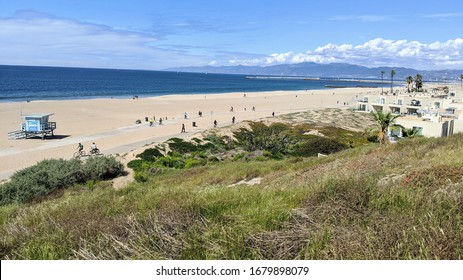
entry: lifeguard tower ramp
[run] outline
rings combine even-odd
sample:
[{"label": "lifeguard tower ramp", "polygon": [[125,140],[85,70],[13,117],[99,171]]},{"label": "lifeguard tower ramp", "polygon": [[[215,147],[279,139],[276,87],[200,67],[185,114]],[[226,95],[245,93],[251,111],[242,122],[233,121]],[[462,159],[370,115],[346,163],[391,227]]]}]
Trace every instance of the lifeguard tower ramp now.
[{"label": "lifeguard tower ramp", "polygon": [[54,135],[54,131],[56,128],[56,122],[50,122],[48,117],[54,114],[52,113],[47,114],[34,114],[21,116],[21,129],[17,131],[9,132],[8,135],[8,139],[12,140],[15,139],[25,139],[38,136],[43,139],[47,136],[51,135],[52,136]]}]

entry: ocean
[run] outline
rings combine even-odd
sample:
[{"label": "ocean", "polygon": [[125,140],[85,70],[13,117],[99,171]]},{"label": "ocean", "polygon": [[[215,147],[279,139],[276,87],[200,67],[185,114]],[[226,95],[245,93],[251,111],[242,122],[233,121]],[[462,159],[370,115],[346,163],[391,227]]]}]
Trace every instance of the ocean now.
[{"label": "ocean", "polygon": [[174,72],[160,71],[101,69],[53,67],[21,66],[12,66],[0,65],[0,102],[28,101],[37,100],[85,99],[98,98],[131,98],[135,95],[139,97],[147,97],[176,94],[199,94],[241,92],[254,92],[283,90],[288,91],[322,89],[329,87],[377,87],[381,85],[376,81],[365,81],[334,79],[306,79],[302,77],[272,77],[244,75]]}]

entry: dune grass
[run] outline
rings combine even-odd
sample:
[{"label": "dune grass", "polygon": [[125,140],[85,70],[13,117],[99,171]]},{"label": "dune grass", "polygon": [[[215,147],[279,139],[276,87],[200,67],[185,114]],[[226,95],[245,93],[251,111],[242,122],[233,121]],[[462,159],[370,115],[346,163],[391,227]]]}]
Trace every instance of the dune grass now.
[{"label": "dune grass", "polygon": [[[109,182],[95,182],[75,186],[39,203],[13,204],[0,207],[0,255],[2,259],[463,259],[463,148],[463,134],[444,139],[412,139],[393,145],[370,144],[350,149],[322,158],[288,158],[281,160],[225,162],[213,163],[188,169],[169,169],[161,174],[153,174],[144,182],[135,182],[120,190],[111,189]],[[256,178],[262,178],[262,184],[229,186],[239,181]]]}]

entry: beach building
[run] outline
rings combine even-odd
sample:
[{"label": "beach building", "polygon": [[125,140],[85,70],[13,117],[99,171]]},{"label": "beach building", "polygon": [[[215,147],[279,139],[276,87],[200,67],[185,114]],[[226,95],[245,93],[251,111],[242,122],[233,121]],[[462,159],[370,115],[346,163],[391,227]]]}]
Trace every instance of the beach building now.
[{"label": "beach building", "polygon": [[[355,110],[359,112],[370,112],[375,111],[390,112],[401,116],[396,119],[396,123],[402,125],[403,127],[413,129],[417,131],[417,135],[422,135],[428,137],[446,137],[458,132],[463,132],[463,102],[456,92],[447,92],[444,87],[430,89],[429,93],[404,94],[390,95],[366,95],[359,99],[356,104]],[[400,137],[401,133],[399,131],[394,134]]]},{"label": "beach building", "polygon": [[49,113],[45,114],[35,114],[20,116],[21,121],[21,125],[20,130],[8,133],[8,139],[26,139],[32,137],[39,136],[43,139],[49,135],[53,136],[56,128],[56,122],[50,122],[49,117],[54,113]]}]

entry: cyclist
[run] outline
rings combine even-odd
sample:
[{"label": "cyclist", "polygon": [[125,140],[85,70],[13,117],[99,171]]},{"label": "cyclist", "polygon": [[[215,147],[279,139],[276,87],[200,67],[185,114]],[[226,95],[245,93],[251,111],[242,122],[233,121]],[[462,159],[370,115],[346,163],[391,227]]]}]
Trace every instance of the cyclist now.
[{"label": "cyclist", "polygon": [[98,150],[96,145],[94,141],[91,146],[91,151],[92,153],[96,153],[97,149]]},{"label": "cyclist", "polygon": [[82,143],[78,143],[78,147],[77,148],[79,153],[83,150],[84,146],[83,147]]}]

